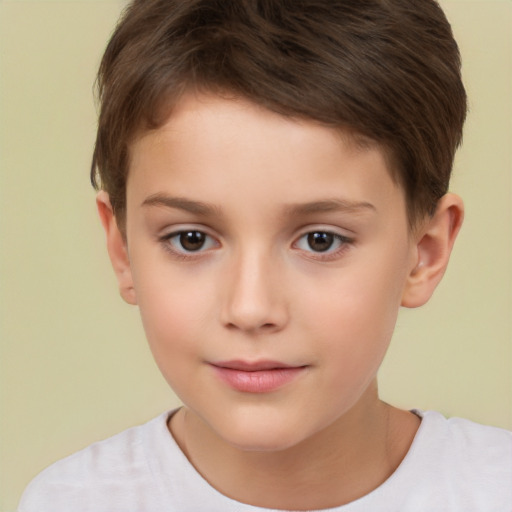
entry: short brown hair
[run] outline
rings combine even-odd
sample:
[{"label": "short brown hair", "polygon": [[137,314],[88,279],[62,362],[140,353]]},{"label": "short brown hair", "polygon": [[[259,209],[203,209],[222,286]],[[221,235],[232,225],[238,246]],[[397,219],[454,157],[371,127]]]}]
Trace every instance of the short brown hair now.
[{"label": "short brown hair", "polygon": [[190,89],[239,95],[282,115],[309,118],[331,126],[344,128],[375,140],[389,155],[393,177],[404,187],[410,222],[433,212],[438,200],[447,190],[455,151],[461,140],[466,111],[466,96],[460,74],[460,55],[449,24],[435,0],[134,0],[125,11],[107,47],[100,66],[97,83],[100,103],[99,124],[91,171],[92,185],[108,191],[117,219],[124,223],[126,184],[129,162],[129,144],[138,133],[162,125],[183,92]]}]

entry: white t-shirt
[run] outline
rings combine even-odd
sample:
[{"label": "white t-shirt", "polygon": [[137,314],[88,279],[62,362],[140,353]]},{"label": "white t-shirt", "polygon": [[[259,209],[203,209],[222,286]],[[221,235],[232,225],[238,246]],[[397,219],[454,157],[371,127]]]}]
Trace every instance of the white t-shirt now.
[{"label": "white t-shirt", "polygon": [[[168,431],[166,423],[171,413],[167,412],[147,423],[127,430],[104,441],[96,443],[52,465],[35,478],[27,488],[19,505],[19,512],[261,512],[270,510],[239,503],[223,495],[210,486],[191,465]],[[328,510],[334,512],[512,512],[512,433],[501,429],[479,425],[460,418],[446,419],[439,413],[414,411],[423,418],[420,427],[407,455],[391,477],[369,494],[349,504]]]}]

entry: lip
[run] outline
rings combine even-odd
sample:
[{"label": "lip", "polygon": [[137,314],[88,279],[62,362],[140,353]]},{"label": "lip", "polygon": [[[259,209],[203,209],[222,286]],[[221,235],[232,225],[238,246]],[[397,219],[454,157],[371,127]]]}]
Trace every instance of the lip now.
[{"label": "lip", "polygon": [[299,366],[295,366],[276,361],[267,360],[254,362],[238,360],[210,363],[210,365],[221,380],[237,391],[249,393],[266,393],[274,391],[286,385],[294,380],[306,371],[307,365]]}]

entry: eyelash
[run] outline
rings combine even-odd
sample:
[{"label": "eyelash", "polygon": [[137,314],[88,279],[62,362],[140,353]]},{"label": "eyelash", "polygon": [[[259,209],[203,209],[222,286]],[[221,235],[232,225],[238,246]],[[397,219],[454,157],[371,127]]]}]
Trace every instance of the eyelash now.
[{"label": "eyelash", "polygon": [[[307,253],[309,258],[322,261],[331,261],[339,258],[349,249],[350,245],[354,243],[354,239],[338,233],[324,229],[318,229],[314,230],[311,230],[301,235],[293,245],[303,252]],[[309,246],[310,240],[307,240],[311,235],[326,235],[332,238],[332,243],[338,245],[333,250],[331,245],[323,251],[315,251],[310,248],[308,249],[297,247],[301,240],[306,239],[308,244]]]},{"label": "eyelash", "polygon": [[[186,261],[200,257],[205,250],[202,245],[197,251],[189,251],[182,246],[182,249],[178,249],[173,246],[172,240],[188,233],[203,234],[206,240],[214,241],[214,245],[219,245],[212,236],[203,231],[203,230],[191,228],[192,229],[182,229],[165,235],[159,238],[159,240],[162,244],[165,250],[178,259]],[[181,245],[181,241],[177,242]]]},{"label": "eyelash", "polygon": [[[309,258],[322,261],[331,261],[340,257],[355,241],[351,238],[325,229],[309,230],[302,234],[291,246],[297,249],[304,253],[307,253]],[[165,235],[159,238],[160,243],[162,244],[165,250],[178,259],[184,261],[189,261],[200,257],[214,246],[221,245],[213,237],[202,230],[190,228],[192,229],[182,229]],[[181,237],[188,233],[198,234],[205,237],[205,243],[210,246],[205,249],[203,245],[195,251],[184,248],[179,238],[178,239],[182,249],[178,249],[173,245],[172,240],[176,238]],[[309,247],[309,249],[298,247],[298,244],[305,239],[307,244],[311,242],[308,238],[313,235],[319,235],[331,237],[331,245],[324,250],[316,251]],[[334,244],[338,245],[334,250],[330,247]]]}]

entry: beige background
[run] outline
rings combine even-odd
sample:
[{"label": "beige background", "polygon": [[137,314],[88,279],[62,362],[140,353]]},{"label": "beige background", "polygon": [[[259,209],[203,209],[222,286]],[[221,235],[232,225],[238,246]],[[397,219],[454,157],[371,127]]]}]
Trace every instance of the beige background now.
[{"label": "beige background", "polygon": [[[88,168],[95,126],[95,113],[91,90],[100,55],[123,3],[119,0],[49,1],[0,0],[1,103],[0,220],[1,381],[0,512],[12,511],[24,486],[39,471],[54,460],[178,404],[158,372],[147,349],[136,311],[119,300],[95,213],[94,194],[88,182]],[[463,151],[459,153],[452,188],[466,199],[467,218],[448,273],[432,302],[421,310],[401,312],[395,339],[381,374],[382,397],[404,407],[436,408],[448,415],[458,415],[512,429],[512,1],[443,1],[461,46],[471,107]]]}]

